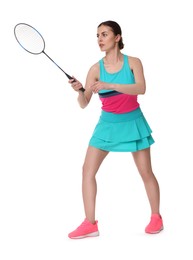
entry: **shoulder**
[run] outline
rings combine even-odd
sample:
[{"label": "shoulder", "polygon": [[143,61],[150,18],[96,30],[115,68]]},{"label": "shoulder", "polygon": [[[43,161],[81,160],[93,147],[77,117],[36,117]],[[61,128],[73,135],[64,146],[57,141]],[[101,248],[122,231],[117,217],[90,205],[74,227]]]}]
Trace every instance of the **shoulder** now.
[{"label": "shoulder", "polygon": [[97,62],[91,66],[89,70],[92,71],[99,71],[99,62]]},{"label": "shoulder", "polygon": [[93,64],[90,68],[88,72],[88,75],[91,76],[91,77],[96,79],[97,81],[99,79],[100,67],[99,62],[98,62],[94,64]]},{"label": "shoulder", "polygon": [[128,61],[131,68],[132,69],[137,68],[135,67],[139,68],[142,68],[142,63],[140,58],[131,56],[128,56]]}]

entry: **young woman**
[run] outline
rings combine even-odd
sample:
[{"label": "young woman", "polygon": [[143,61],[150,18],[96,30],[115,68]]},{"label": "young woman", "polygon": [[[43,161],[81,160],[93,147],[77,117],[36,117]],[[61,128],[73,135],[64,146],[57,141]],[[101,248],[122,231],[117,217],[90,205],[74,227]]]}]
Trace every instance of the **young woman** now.
[{"label": "young woman", "polygon": [[121,152],[131,152],[133,156],[134,161],[143,181],[151,208],[151,216],[149,224],[145,227],[145,232],[152,234],[160,232],[163,228],[163,222],[159,211],[160,203],[160,195],[159,186],[152,170],[151,162],[150,147],[154,142],[151,134],[151,130],[141,110],[136,96],[145,94],[146,86],[142,64],[139,58],[128,56],[121,52],[124,46],[122,39],[122,32],[119,24],[114,21],[105,21],[98,25],[97,31],[98,43],[101,51],[105,52],[105,56],[89,69],[85,86],[85,91],[82,91],[83,85],[75,78],[69,82],[74,90],[78,92],[78,101],[81,108],[85,108],[90,102],[93,93],[98,93],[100,99],[102,103],[101,115],[89,143],[83,167],[82,190],[85,214],[85,218],[81,225],[68,235],[71,238],[81,238],[95,236],[99,236],[98,223],[95,219],[95,203],[96,199],[97,185],[95,176],[101,164],[110,151]]}]

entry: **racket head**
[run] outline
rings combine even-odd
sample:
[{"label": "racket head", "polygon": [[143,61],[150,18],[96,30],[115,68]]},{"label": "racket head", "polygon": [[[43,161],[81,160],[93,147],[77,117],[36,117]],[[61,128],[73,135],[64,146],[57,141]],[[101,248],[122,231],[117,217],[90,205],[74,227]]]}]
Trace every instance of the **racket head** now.
[{"label": "racket head", "polygon": [[28,24],[24,23],[18,23],[14,28],[14,34],[17,41],[22,48],[28,52],[32,54],[39,54],[43,52],[44,52],[45,46],[45,42],[43,37],[42,36],[35,28]]}]

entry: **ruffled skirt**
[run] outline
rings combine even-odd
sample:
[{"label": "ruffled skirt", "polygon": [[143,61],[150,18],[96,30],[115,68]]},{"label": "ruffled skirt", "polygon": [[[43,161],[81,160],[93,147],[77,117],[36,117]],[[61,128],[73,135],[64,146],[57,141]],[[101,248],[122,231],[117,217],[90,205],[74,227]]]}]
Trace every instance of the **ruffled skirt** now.
[{"label": "ruffled skirt", "polygon": [[90,140],[89,145],[105,151],[124,152],[134,152],[145,149],[151,146],[155,142],[151,135],[152,131],[143,114],[140,108],[135,109],[137,110],[122,114],[116,114],[108,112],[102,110],[101,115]]}]

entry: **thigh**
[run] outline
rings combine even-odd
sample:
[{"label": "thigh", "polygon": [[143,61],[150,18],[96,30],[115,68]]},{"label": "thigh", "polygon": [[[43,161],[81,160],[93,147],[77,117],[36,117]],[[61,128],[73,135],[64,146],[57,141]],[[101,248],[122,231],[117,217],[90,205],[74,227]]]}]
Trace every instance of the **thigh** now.
[{"label": "thigh", "polygon": [[96,147],[89,146],[87,150],[83,167],[83,171],[89,172],[91,174],[96,174],[102,162],[109,152],[95,148]]}]

